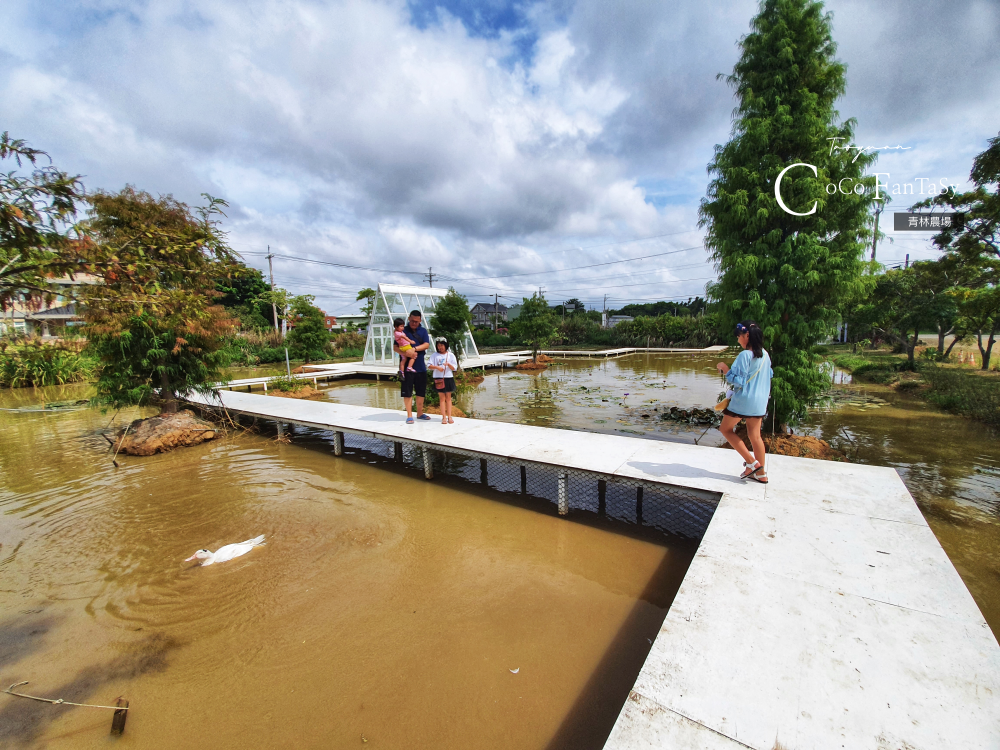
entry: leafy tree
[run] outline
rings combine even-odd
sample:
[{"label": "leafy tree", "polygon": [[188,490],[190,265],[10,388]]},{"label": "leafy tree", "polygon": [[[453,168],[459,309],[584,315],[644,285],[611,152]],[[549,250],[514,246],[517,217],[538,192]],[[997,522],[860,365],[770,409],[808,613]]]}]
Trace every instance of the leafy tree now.
[{"label": "leafy tree", "polygon": [[538,350],[554,338],[557,331],[557,320],[544,297],[536,293],[530,298],[523,298],[521,313],[511,324],[510,329],[513,336],[529,345],[532,350],[532,361],[537,362]]},{"label": "leafy tree", "polygon": [[377,294],[376,290],[369,288],[364,288],[357,293],[356,301],[365,301],[361,308],[361,312],[370,318],[374,307]]},{"label": "leafy tree", "polygon": [[[456,292],[454,288],[449,288],[448,293],[436,302],[431,322],[434,336],[443,336],[448,342],[450,350],[455,353],[456,359],[460,362],[464,354],[464,347],[465,335],[471,323],[472,318],[467,299]],[[432,345],[431,352],[435,351]]]},{"label": "leafy tree", "polygon": [[79,239],[73,227],[78,204],[84,200],[83,187],[78,177],[59,170],[51,165],[39,167],[38,161],[49,156],[44,152],[30,147],[23,140],[13,139],[5,131],[0,137],[0,160],[11,159],[20,169],[26,162],[34,168],[29,176],[20,175],[16,170],[0,174],[0,310],[6,310],[15,299],[51,302],[57,292],[50,279],[86,270],[86,265],[76,254],[75,247]]},{"label": "leafy tree", "polygon": [[581,344],[588,341],[591,337],[595,335],[599,329],[598,324],[584,315],[571,315],[559,324],[558,329],[558,335],[566,344]]},{"label": "leafy tree", "polygon": [[[293,296],[286,290],[280,287],[275,287],[273,290],[269,287],[258,296],[258,303],[261,307],[266,308],[272,320],[276,314],[280,318],[284,318],[288,313]],[[278,330],[278,322],[274,321],[275,330]]]},{"label": "leafy tree", "polygon": [[[721,276],[708,290],[727,329],[742,319],[754,319],[761,325],[775,370],[771,393],[777,421],[783,424],[803,413],[806,403],[826,385],[810,352],[813,345],[827,336],[839,314],[841,303],[865,285],[863,256],[871,235],[869,210],[874,200],[874,178],[862,175],[877,155],[836,149],[853,142],[855,120],[841,122],[833,104],[845,91],[845,67],[834,58],[836,47],[830,31],[831,18],[815,0],[764,0],[748,34],[740,40],[741,57],[726,80],[735,90],[737,103],[731,141],[717,148],[708,172],[713,176],[700,209],[701,225],[707,227],[706,244]],[[799,162],[817,168],[798,167],[785,173],[781,186],[782,200],[791,210],[809,215],[792,215],[779,207],[774,186],[780,172]],[[846,186],[848,194],[826,192],[827,183]],[[848,191],[863,184],[863,195]]]},{"label": "leafy tree", "polygon": [[[934,242],[963,270],[967,282],[960,293],[962,322],[977,333],[977,342],[980,350],[983,370],[988,369],[992,349],[1000,323],[1000,312],[994,306],[1000,284],[1000,134],[988,141],[988,147],[974,159],[970,176],[974,186],[973,190],[955,194],[945,193],[917,204],[913,208],[938,206],[951,209],[957,213],[957,220],[934,237]],[[987,343],[983,343],[983,333],[987,333]]]},{"label": "leafy tree", "polygon": [[313,304],[314,295],[302,295],[291,299],[288,317],[292,325],[287,336],[287,342],[292,356],[303,359],[307,362],[324,356],[326,346],[331,338],[326,328],[324,313]]},{"label": "leafy tree", "polygon": [[165,412],[176,411],[176,395],[193,389],[208,392],[208,383],[221,379],[225,356],[220,351],[223,335],[231,329],[233,322],[218,303],[217,279],[229,277],[236,270],[236,259],[215,219],[226,203],[206,195],[207,205],[194,211],[167,195],[157,198],[128,186],[119,193],[98,192],[92,196],[86,230],[94,240],[81,246],[80,251],[103,283],[85,286],[84,311],[89,348],[99,358],[96,401],[117,408],[144,403],[157,389]]},{"label": "leafy tree", "polygon": [[270,328],[272,324],[268,321],[271,311],[269,302],[265,304],[261,297],[269,291],[269,286],[260,270],[238,263],[230,278],[224,278],[217,281],[216,290],[223,294],[218,301],[235,316],[240,320],[241,326],[245,329],[261,331]]},{"label": "leafy tree", "polygon": [[[981,355],[981,369],[988,370],[997,333],[1000,329],[1000,288],[996,285],[986,285],[975,288],[959,288],[954,291],[959,301],[959,314],[958,325],[968,331],[976,333],[977,344]],[[984,331],[987,335],[987,340],[984,346],[983,337]]]}]

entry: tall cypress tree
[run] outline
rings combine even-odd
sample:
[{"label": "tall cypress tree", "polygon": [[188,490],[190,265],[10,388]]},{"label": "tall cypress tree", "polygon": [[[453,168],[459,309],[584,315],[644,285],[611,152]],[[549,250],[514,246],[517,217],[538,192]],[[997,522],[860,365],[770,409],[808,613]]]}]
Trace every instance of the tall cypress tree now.
[{"label": "tall cypress tree", "polygon": [[[726,80],[734,89],[737,102],[730,142],[717,148],[708,169],[712,178],[700,208],[701,225],[707,227],[706,244],[721,276],[708,290],[727,325],[751,318],[762,327],[775,370],[772,392],[776,421],[783,424],[803,413],[808,402],[824,386],[811,352],[812,346],[829,334],[842,304],[865,288],[863,253],[869,241],[875,178],[863,176],[866,168],[874,163],[877,154],[844,149],[853,143],[855,120],[840,121],[833,104],[845,89],[845,66],[835,59],[836,46],[831,36],[831,15],[815,0],[764,0],[748,34],[740,40],[741,58]],[[781,181],[781,197],[789,210],[809,215],[792,215],[781,208],[775,196],[775,183],[783,169],[797,163],[813,165],[818,173],[800,165],[786,172]],[[864,194],[853,192],[857,184],[865,185]]]}]

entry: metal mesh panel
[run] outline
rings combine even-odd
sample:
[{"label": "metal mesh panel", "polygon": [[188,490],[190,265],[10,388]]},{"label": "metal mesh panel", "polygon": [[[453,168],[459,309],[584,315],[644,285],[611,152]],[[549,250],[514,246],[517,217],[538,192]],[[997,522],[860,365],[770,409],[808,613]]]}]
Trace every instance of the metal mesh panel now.
[{"label": "metal mesh panel", "polygon": [[[565,476],[565,501],[569,515],[588,514],[691,539],[701,539],[718,504],[719,495],[671,486],[606,477],[600,475],[570,471],[540,464],[511,462],[461,450],[430,449],[431,468],[435,476],[492,490],[510,496],[515,494],[523,500],[559,507],[560,478]],[[416,445],[344,433],[344,455],[374,464],[391,464],[423,473],[425,469],[423,449]]]}]

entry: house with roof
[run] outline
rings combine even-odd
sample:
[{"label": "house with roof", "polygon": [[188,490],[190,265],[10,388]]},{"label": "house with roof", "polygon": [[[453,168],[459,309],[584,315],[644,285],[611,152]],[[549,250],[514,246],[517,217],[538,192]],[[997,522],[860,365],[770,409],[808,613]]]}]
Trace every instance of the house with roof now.
[{"label": "house with roof", "polygon": [[471,308],[472,320],[473,325],[478,326],[487,326],[492,327],[496,318],[497,324],[508,322],[508,309],[504,304],[484,303],[478,303]]}]

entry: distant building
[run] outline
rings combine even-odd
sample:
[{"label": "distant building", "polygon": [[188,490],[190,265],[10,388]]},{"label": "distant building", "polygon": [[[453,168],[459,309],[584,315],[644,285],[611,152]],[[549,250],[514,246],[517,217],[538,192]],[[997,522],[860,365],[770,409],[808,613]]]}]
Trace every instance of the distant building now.
[{"label": "distant building", "polygon": [[0,335],[33,336],[40,336],[45,339],[60,338],[66,327],[81,325],[83,321],[80,311],[75,303],[70,302],[75,290],[81,286],[99,283],[98,278],[87,274],[75,274],[73,278],[65,277],[50,280],[50,284],[57,288],[52,306],[42,309],[34,309],[16,300],[6,312],[0,312]]},{"label": "distant building", "polygon": [[610,315],[605,314],[605,327],[610,328],[614,327],[618,324],[624,322],[630,322],[634,320],[633,316],[622,315]]},{"label": "distant building", "polygon": [[337,320],[336,316],[324,315],[325,326],[328,331],[332,331],[333,329],[337,327]]},{"label": "distant building", "polygon": [[480,326],[492,326],[494,321],[494,315],[498,323],[508,321],[508,308],[502,304],[495,305],[492,303],[478,303],[470,309],[473,325]]},{"label": "distant building", "polygon": [[342,315],[337,317],[334,325],[331,330],[338,333],[345,332],[351,323],[359,332],[364,332],[367,328],[370,319],[368,315],[358,314],[360,315]]},{"label": "distant building", "polygon": [[516,320],[519,316],[522,310],[523,304],[519,303],[511,306],[507,309],[507,313],[506,317],[507,323]]}]

